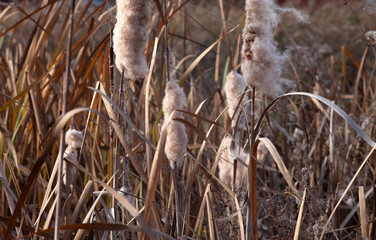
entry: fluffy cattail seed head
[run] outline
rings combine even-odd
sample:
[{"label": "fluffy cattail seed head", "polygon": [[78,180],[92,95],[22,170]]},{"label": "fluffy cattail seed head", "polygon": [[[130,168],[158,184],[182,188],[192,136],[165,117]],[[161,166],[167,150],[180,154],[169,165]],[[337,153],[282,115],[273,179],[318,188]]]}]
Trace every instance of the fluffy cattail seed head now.
[{"label": "fluffy cattail seed head", "polygon": [[184,92],[175,80],[170,80],[166,85],[166,91],[165,96],[163,100],[163,111],[165,118],[166,123],[168,124],[167,129],[167,135],[166,139],[165,152],[168,159],[170,163],[171,168],[174,169],[175,165],[179,170],[182,165],[188,141],[187,136],[186,129],[184,124],[176,120],[168,121],[168,119],[173,118],[183,118],[183,114],[174,110],[183,109],[186,102],[186,97]]},{"label": "fluffy cattail seed head", "polygon": [[247,86],[251,87],[255,87],[265,93],[274,96],[282,94],[285,88],[291,86],[291,81],[281,78],[282,70],[284,64],[288,56],[287,54],[282,54],[277,50],[275,42],[273,38],[273,32],[277,24],[280,20],[280,16],[277,12],[277,7],[273,1],[274,0],[246,0],[245,11],[246,9],[246,16],[245,25],[243,31],[243,35],[242,58],[243,62],[241,68]]},{"label": "fluffy cattail seed head", "polygon": [[113,42],[114,51],[116,55],[115,62],[116,66],[121,73],[124,69],[124,76],[127,78],[144,78],[148,71],[148,67],[145,60],[144,51],[146,43],[146,35],[151,14],[151,0],[116,0],[117,10],[117,14],[116,16],[117,22],[114,29]]},{"label": "fluffy cattail seed head", "polygon": [[[219,179],[227,185],[234,187],[239,190],[242,184],[241,180],[245,169],[244,165],[241,162],[245,163],[247,159],[248,154],[244,150],[240,148],[238,144],[234,143],[230,137],[224,137],[222,145],[220,152],[221,156],[220,155],[220,160],[218,163],[219,175]],[[235,160],[237,160],[236,173],[235,186],[233,186],[234,178],[234,172]]]},{"label": "fluffy cattail seed head", "polygon": [[[83,139],[83,137],[82,132],[73,129],[69,129],[66,133],[65,137],[65,141],[67,146],[64,153],[64,158],[67,159],[72,162],[78,163],[77,156],[77,149],[81,147]],[[74,166],[70,166],[70,169],[68,173],[68,168],[67,163],[65,160],[63,163],[63,172],[64,176],[63,180],[64,184],[68,185],[67,181],[67,176],[69,173],[70,178],[76,175],[77,170]]]},{"label": "fluffy cattail seed head", "polygon": [[376,42],[376,31],[371,30],[371,31],[366,32],[365,35],[366,40],[371,44],[375,44]]},{"label": "fluffy cattail seed head", "polygon": [[66,133],[65,138],[66,145],[71,146],[74,148],[81,148],[83,137],[82,132],[70,128]]},{"label": "fluffy cattail seed head", "polygon": [[227,99],[228,105],[228,111],[230,118],[232,118],[231,126],[235,128],[237,123],[239,129],[246,130],[246,121],[245,114],[250,113],[250,104],[246,104],[249,99],[248,95],[245,93],[243,97],[243,94],[246,87],[243,77],[239,74],[232,70],[227,76],[226,83],[224,88]]}]

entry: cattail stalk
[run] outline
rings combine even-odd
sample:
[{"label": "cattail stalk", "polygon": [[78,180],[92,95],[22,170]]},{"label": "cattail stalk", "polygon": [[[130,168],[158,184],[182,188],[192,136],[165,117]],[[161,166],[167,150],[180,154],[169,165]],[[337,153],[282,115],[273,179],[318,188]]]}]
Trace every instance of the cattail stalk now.
[{"label": "cattail stalk", "polygon": [[[181,122],[172,119],[177,118],[183,118],[183,114],[175,110],[183,108],[186,102],[186,96],[184,92],[180,87],[176,79],[170,79],[166,85],[166,93],[163,102],[163,111],[165,118],[165,124],[167,124],[167,132],[165,148],[165,153],[169,161],[173,176],[173,180],[175,188],[175,203],[176,211],[177,237],[179,238],[182,233],[182,222],[180,216],[180,206],[181,200],[178,196],[182,196],[182,189],[180,185],[180,170],[181,170],[188,141],[185,125]],[[172,68],[172,63],[168,63],[171,70]]]},{"label": "cattail stalk", "polygon": [[116,17],[117,21],[115,25],[113,39],[114,46],[114,51],[116,55],[115,62],[116,66],[120,72],[124,72],[124,78],[141,78],[145,77],[148,71],[148,67],[145,60],[144,51],[145,49],[148,25],[151,14],[151,0],[116,0],[117,9],[117,13]]}]

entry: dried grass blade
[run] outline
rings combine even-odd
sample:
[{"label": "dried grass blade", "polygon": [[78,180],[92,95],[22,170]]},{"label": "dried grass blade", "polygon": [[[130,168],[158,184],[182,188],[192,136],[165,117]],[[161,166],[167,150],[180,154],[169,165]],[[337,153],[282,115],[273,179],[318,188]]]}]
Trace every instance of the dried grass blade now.
[{"label": "dried grass blade", "polygon": [[363,67],[365,62],[366,56],[368,52],[370,45],[367,45],[364,51],[361,61],[356,78],[355,84],[354,87],[354,95],[352,101],[351,112],[354,113],[355,113],[356,108],[358,104],[358,89],[360,81],[361,75],[362,75]]},{"label": "dried grass blade", "polygon": [[[146,196],[145,201],[145,207],[144,214],[146,222],[148,223],[150,218],[150,215],[155,194],[161,170],[164,157],[164,150],[166,141],[167,133],[167,129],[168,123],[166,122],[162,127],[160,139],[156,150],[154,156],[153,162],[151,168],[150,176],[147,188]],[[171,119],[167,119],[166,121],[171,121]],[[146,239],[144,237],[143,235],[142,239]]]},{"label": "dried grass blade", "polygon": [[105,89],[101,83],[100,90],[94,89],[96,88],[89,87],[87,88],[96,92],[101,95],[103,100],[105,104],[106,109],[109,113],[111,119],[116,119],[115,115],[113,111],[110,107],[111,105],[124,119],[129,125],[130,128],[144,141],[152,146],[154,145],[144,136],[146,135],[140,131],[139,131],[137,127],[131,120],[108,96],[105,92]]},{"label": "dried grass blade", "polygon": [[4,33],[0,34],[0,38],[7,34],[10,31],[15,28],[24,21],[29,18],[33,15],[37,13],[50,5],[53,4],[59,0],[52,0],[54,1],[50,1],[49,3],[34,11],[25,17],[23,18],[12,26],[5,31]]},{"label": "dried grass blade", "polygon": [[218,236],[217,228],[215,219],[214,218],[213,211],[212,206],[213,208],[212,201],[212,195],[210,190],[206,196],[206,206],[208,219],[209,229],[209,233],[210,239],[219,239]]},{"label": "dried grass blade", "polygon": [[[62,225],[60,229],[63,230],[78,230],[76,229],[92,230],[107,231],[105,230],[112,231],[121,231],[142,232],[146,232],[144,231],[146,230],[139,226],[127,225],[122,224],[100,223],[75,223],[77,224]],[[49,239],[53,239],[50,236],[51,235],[46,235],[46,233],[53,232],[55,228],[51,228],[40,231],[30,234],[23,237],[29,237],[35,235],[41,235],[45,237],[50,237]],[[151,232],[156,235],[157,235],[162,238],[170,240],[175,240],[175,238],[154,229],[152,229]]]},{"label": "dried grass blade", "polygon": [[305,199],[306,193],[306,189],[305,187],[303,194],[300,208],[297,221],[295,229],[294,238],[294,240],[298,240],[299,238],[299,233],[301,225],[301,223],[303,212]]},{"label": "dried grass blade", "polygon": [[305,92],[294,92],[290,93],[284,94],[274,99],[265,109],[260,117],[260,118],[255,128],[255,132],[257,133],[261,127],[263,122],[263,118],[265,117],[269,110],[275,106],[277,102],[289,96],[306,96],[317,99],[332,109],[346,121],[363,140],[372,147],[376,147],[376,144],[355,122],[352,118],[339,107],[335,104],[329,100],[325,98],[311,93]]},{"label": "dried grass blade", "polygon": [[[252,176],[249,176],[250,182],[250,191],[251,195],[250,197],[251,209],[248,210],[251,211],[252,229],[253,239],[256,240],[258,239],[258,230],[257,217],[258,213],[257,208],[257,165],[256,161],[257,157],[257,149],[259,142],[260,141],[256,141],[253,145],[252,148],[251,155],[252,156],[248,155],[249,160],[247,161],[251,164],[247,167],[250,168],[249,174],[250,172]],[[249,224],[248,221],[247,224]]]},{"label": "dried grass blade", "polygon": [[[50,208],[45,221],[44,220],[44,224],[43,229],[48,229],[49,226],[54,215],[55,210],[57,202],[57,198],[56,197],[53,201],[53,202]],[[56,192],[57,187],[56,185],[54,192],[55,190]]]},{"label": "dried grass blade", "polygon": [[244,224],[243,221],[242,210],[239,204],[239,202],[236,195],[234,196],[234,200],[238,217],[238,221],[241,240],[245,240]]},{"label": "dried grass blade", "polygon": [[272,142],[267,138],[259,138],[258,140],[263,143],[271,154],[273,158],[273,159],[277,165],[283,176],[289,186],[297,196],[301,196],[300,195],[293,182],[292,178],[289,173],[280,155]]},{"label": "dried grass blade", "polygon": [[[115,121],[111,121],[112,126],[113,126],[115,131],[119,138],[120,142],[125,149],[131,161],[137,172],[140,176],[144,182],[148,183],[148,178],[144,171],[143,171],[136,158],[131,148],[127,142],[125,138],[122,130],[119,124]],[[103,92],[102,91],[105,91],[103,86],[102,83],[100,87],[101,91],[90,87],[93,90],[101,95],[107,111],[109,115],[109,116],[112,120],[117,119],[116,115],[113,110],[114,106],[119,112],[120,110],[120,114],[123,114],[126,119],[127,120],[132,123],[133,127],[137,130],[134,125],[131,121],[109,97]]]},{"label": "dried grass blade", "polygon": [[364,239],[368,239],[368,231],[367,211],[365,197],[364,191],[364,187],[363,186],[359,186],[358,192],[359,194],[360,212],[361,231],[362,237]]},{"label": "dried grass blade", "polygon": [[[22,7],[17,6],[17,4],[13,4],[13,6],[23,13],[26,17],[27,18],[29,19],[38,27],[50,37],[55,40],[55,38],[41,25],[40,25],[38,21],[34,20],[32,16],[27,13]],[[42,7],[37,10],[37,11],[45,8],[44,7],[43,5]]]},{"label": "dried grass blade", "polygon": [[199,202],[198,206],[200,206],[198,210],[198,212],[196,222],[194,229],[195,233],[199,234],[199,229],[202,224],[204,213],[205,203],[205,199],[207,194],[210,189],[211,184],[209,183],[207,183],[205,187],[204,191],[200,199],[199,198]]},{"label": "dried grass blade", "polygon": [[144,230],[148,236],[153,237],[152,231],[145,221],[143,217],[141,216],[139,211],[123,196],[117,191],[113,188],[104,182],[100,179],[96,177],[91,173],[87,170],[81,166],[71,161],[67,160],[70,164],[74,165],[77,169],[90,176],[93,180],[93,181],[97,182],[111,194],[130,214],[135,217],[138,222]]},{"label": "dried grass blade", "polygon": [[53,194],[56,190],[56,185],[51,193],[51,190],[53,186],[58,167],[60,156],[60,152],[55,162],[54,167],[50,176],[50,180],[49,181],[46,189],[44,195],[43,201],[40,208],[39,215],[36,221],[35,220],[35,225],[37,225],[38,226],[43,213],[48,204],[53,196]]},{"label": "dried grass blade", "polygon": [[[69,224],[71,224],[75,223],[77,219],[82,212],[83,207],[86,200],[90,193],[91,194],[93,190],[93,181],[91,180],[89,180],[86,185],[79,199],[74,211],[69,220]],[[71,236],[71,231],[68,231],[66,234],[66,238],[67,240]],[[62,228],[64,226],[61,226],[61,230]]]},{"label": "dried grass blade", "polygon": [[[7,143],[7,147],[10,148],[11,153],[14,160],[14,164],[19,176],[21,177],[21,174],[19,161],[18,154],[14,145],[11,139],[7,137],[5,137],[6,143]],[[11,175],[14,181],[17,192],[19,193],[20,188],[18,184],[17,178],[12,168],[11,173]]]},{"label": "dried grass blade", "polygon": [[[146,137],[150,142],[150,125],[149,120],[150,116],[149,103],[149,99],[150,83],[155,62],[158,45],[158,38],[155,38],[154,43],[154,47],[149,72],[147,76],[145,94],[145,133]],[[147,144],[146,147],[146,161],[148,172],[149,174],[150,172],[151,162],[151,158],[152,150],[149,144]]]},{"label": "dried grass blade", "polygon": [[[82,222],[83,223],[88,223],[96,207],[96,206],[99,202],[105,190],[105,188],[104,188],[97,197],[93,203],[91,207],[88,212],[87,212],[85,217]],[[83,229],[80,229],[76,234],[74,240],[77,240],[81,239],[83,232],[84,232]],[[109,180],[107,184],[109,184],[112,180],[114,177],[113,175]]]},{"label": "dried grass blade", "polygon": [[357,177],[364,166],[366,164],[373,153],[375,151],[376,145],[375,145],[369,153],[365,159],[359,167],[357,171],[351,180],[342,194],[340,198],[332,211],[332,212],[328,218],[323,228],[320,238],[320,240],[322,240],[324,236],[326,229],[328,226],[337,209],[347,193]]},{"label": "dried grass blade", "polygon": [[[350,221],[353,216],[358,210],[360,206],[360,205],[359,201],[354,208],[353,206],[353,208],[347,215],[344,219],[339,226],[339,228],[345,228],[345,227],[349,221]],[[365,195],[365,199],[367,199],[372,193],[373,195],[373,187],[371,186],[368,191],[367,191]]]},{"label": "dried grass blade", "polygon": [[2,106],[0,108],[0,113],[9,107],[12,103],[16,102],[17,104],[17,100],[18,100],[22,97],[24,97],[26,93],[36,86],[50,74],[48,73],[46,73],[40,78],[31,84],[26,87],[14,97],[10,98],[12,99],[6,103]]},{"label": "dried grass blade", "polygon": [[5,172],[3,166],[4,165],[0,163],[0,182],[2,183],[3,187],[5,190],[5,194],[8,202],[7,202],[9,206],[10,212],[13,214],[15,206],[14,200],[17,200],[16,196],[11,189],[7,180]]},{"label": "dried grass blade", "polygon": [[236,26],[222,36],[211,45],[196,58],[184,73],[180,79],[179,81],[179,85],[181,85],[183,84],[185,80],[193,70],[198,64],[206,55],[208,53],[212,50],[217,43],[223,40],[223,38],[224,38],[237,28],[239,26]]},{"label": "dried grass blade", "polygon": [[26,198],[29,193],[31,189],[33,184],[37,178],[40,170],[51,151],[54,144],[61,131],[69,119],[76,114],[85,111],[94,111],[89,108],[83,107],[72,110],[68,112],[59,119],[53,128],[50,139],[45,145],[39,157],[33,167],[27,179],[17,203],[13,214],[7,226],[7,230],[4,236],[4,240],[10,240],[12,232],[17,223],[17,219],[20,214],[22,208],[25,204]]}]

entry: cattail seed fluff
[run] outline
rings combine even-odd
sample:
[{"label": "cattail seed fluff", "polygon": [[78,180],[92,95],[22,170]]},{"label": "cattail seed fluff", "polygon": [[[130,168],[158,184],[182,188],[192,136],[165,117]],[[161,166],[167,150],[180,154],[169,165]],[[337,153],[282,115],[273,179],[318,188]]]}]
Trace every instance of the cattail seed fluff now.
[{"label": "cattail seed fluff", "polygon": [[[66,133],[65,137],[65,141],[67,146],[64,153],[64,158],[67,159],[72,162],[78,163],[77,156],[77,149],[81,148],[83,137],[82,132],[73,129],[69,129]],[[63,174],[64,176],[63,181],[67,186],[67,176],[68,172],[67,171],[67,163],[65,160],[63,163]],[[69,176],[71,177],[75,176],[76,172],[77,172],[76,167],[72,166],[70,167]]]},{"label": "cattail seed fluff", "polygon": [[[173,120],[168,123],[167,129],[167,133],[165,149],[165,153],[170,163],[170,167],[174,170],[175,166],[179,169],[181,168],[186,150],[188,141],[187,137],[186,128],[184,124],[175,120]],[[184,92],[175,80],[171,80],[167,82],[165,96],[163,100],[163,106],[162,106],[165,119],[167,124],[167,120],[171,118],[183,118],[183,114],[174,110],[183,109],[186,102],[186,96]]]},{"label": "cattail seed fluff", "polygon": [[241,69],[246,83],[248,87],[255,87],[264,93],[276,96],[283,93],[284,89],[291,85],[291,81],[281,78],[282,69],[288,56],[286,53],[282,54],[277,49],[276,44],[273,38],[273,31],[280,20],[280,16],[277,12],[277,7],[273,0],[246,0],[245,6],[246,16],[245,25],[243,29],[242,63]]},{"label": "cattail seed fluff", "polygon": [[[250,104],[246,104],[249,99],[248,95],[243,93],[246,87],[243,77],[239,74],[232,70],[227,76],[225,86],[224,88],[227,99],[228,105],[228,111],[230,118],[232,118],[231,126],[234,128],[238,123],[238,128],[244,130],[246,129],[246,121],[245,114],[250,113]],[[242,99],[240,103],[240,99]]]},{"label": "cattail seed fluff", "polygon": [[375,44],[376,42],[376,31],[372,30],[371,31],[367,31],[365,34],[365,37],[368,43],[369,42],[371,44]]},{"label": "cattail seed fluff", "polygon": [[146,43],[146,35],[151,14],[151,0],[116,0],[117,9],[117,13],[116,17],[117,21],[114,28],[113,37],[113,45],[116,56],[115,61],[116,66],[121,73],[124,69],[124,78],[144,78],[148,71],[148,67],[145,60],[144,51]]},{"label": "cattail seed fluff", "polygon": [[[244,150],[240,148],[238,144],[234,143],[230,137],[224,137],[220,152],[221,155],[218,163],[219,175],[220,180],[229,186],[235,187],[238,190],[241,186],[241,182],[244,170],[245,170],[244,164],[247,159],[247,154]],[[236,168],[236,173],[235,186],[233,186],[234,176],[234,172],[235,160],[239,161],[238,162]],[[231,146],[233,143],[234,147],[232,149]],[[242,161],[243,163],[239,162]]]}]

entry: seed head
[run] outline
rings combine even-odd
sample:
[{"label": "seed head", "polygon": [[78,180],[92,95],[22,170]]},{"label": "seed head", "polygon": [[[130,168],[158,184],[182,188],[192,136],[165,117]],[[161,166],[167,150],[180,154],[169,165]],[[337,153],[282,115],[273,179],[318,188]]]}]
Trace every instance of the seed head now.
[{"label": "seed head", "polygon": [[[69,129],[66,133],[65,137],[65,141],[67,146],[64,153],[64,158],[69,160],[72,162],[78,163],[77,158],[77,148],[81,148],[83,137],[82,132],[73,129]],[[69,173],[67,169],[68,169],[67,163],[65,160],[63,163],[63,172],[64,176],[63,180],[64,184],[68,185],[67,181],[67,175],[68,173],[71,179],[75,175],[77,171],[76,167],[72,166],[69,167]]]},{"label": "seed head", "polygon": [[163,111],[165,119],[165,123],[163,124],[168,124],[167,129],[167,135],[165,148],[165,152],[168,159],[170,163],[171,168],[174,169],[175,165],[179,170],[182,165],[188,141],[186,131],[185,125],[181,122],[175,120],[167,121],[171,118],[183,118],[183,114],[174,110],[183,109],[186,102],[186,97],[184,92],[179,86],[176,80],[171,79],[166,85],[166,91],[165,96],[163,100]]},{"label": "seed head", "polygon": [[151,0],[116,0],[117,8],[117,13],[116,17],[117,21],[114,28],[113,34],[113,45],[116,56],[115,61],[116,66],[121,73],[124,69],[124,76],[127,78],[144,78],[148,71],[148,67],[145,60],[144,52],[146,41],[148,25],[151,14]]},{"label": "seed head", "polygon": [[255,87],[264,93],[276,96],[283,93],[285,88],[291,86],[291,81],[281,78],[282,69],[288,56],[286,53],[281,54],[277,49],[276,44],[273,38],[273,32],[281,17],[277,11],[277,7],[273,1],[274,0],[265,0],[261,1],[257,0],[246,0],[245,11],[246,9],[246,15],[245,26],[243,30],[242,63],[241,69],[247,86],[251,88]]},{"label": "seed head", "polygon": [[250,104],[246,104],[249,99],[248,94],[243,94],[246,87],[243,77],[239,74],[232,70],[227,76],[225,87],[225,93],[227,98],[228,106],[228,112],[231,119],[232,117],[231,127],[235,128],[237,123],[239,129],[246,130],[246,121],[245,114],[250,113]]},{"label": "seed head", "polygon": [[234,177],[234,168],[235,160],[237,160],[236,174],[235,187],[236,189],[240,188],[242,184],[241,180],[242,180],[243,173],[245,169],[244,164],[241,162],[245,163],[247,159],[247,154],[244,150],[240,148],[238,144],[234,143],[231,138],[225,137],[223,141],[220,153],[221,154],[219,164],[218,162],[219,176],[220,180],[227,185],[232,186]]}]

